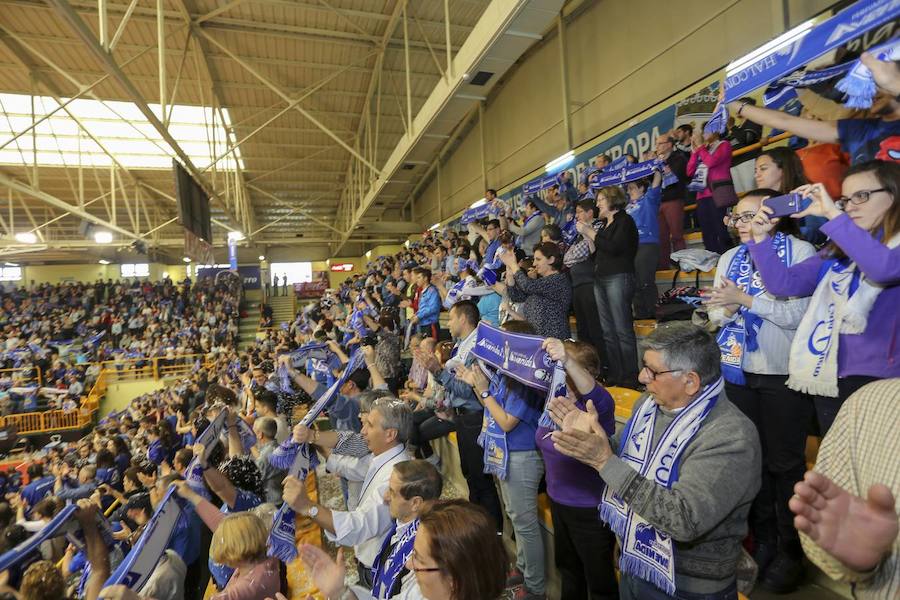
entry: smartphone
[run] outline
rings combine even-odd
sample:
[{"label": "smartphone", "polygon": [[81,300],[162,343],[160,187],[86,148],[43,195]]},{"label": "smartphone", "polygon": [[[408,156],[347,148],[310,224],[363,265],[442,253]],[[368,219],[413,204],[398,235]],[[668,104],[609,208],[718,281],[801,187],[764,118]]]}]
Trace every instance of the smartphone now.
[{"label": "smartphone", "polygon": [[798,193],[791,193],[783,195],[769,198],[764,200],[764,204],[774,211],[769,218],[781,217],[795,214],[804,210],[810,205],[811,200]]}]

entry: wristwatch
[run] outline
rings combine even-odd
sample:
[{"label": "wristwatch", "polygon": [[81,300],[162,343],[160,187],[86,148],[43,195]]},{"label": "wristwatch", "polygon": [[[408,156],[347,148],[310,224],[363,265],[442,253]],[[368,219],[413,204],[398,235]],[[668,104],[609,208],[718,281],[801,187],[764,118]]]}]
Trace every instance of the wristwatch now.
[{"label": "wristwatch", "polygon": [[319,508],[318,505],[312,504],[306,511],[306,515],[308,518],[315,519],[319,512]]},{"label": "wristwatch", "polygon": [[480,397],[482,400],[486,400],[491,394],[489,390],[486,390],[480,393]]}]

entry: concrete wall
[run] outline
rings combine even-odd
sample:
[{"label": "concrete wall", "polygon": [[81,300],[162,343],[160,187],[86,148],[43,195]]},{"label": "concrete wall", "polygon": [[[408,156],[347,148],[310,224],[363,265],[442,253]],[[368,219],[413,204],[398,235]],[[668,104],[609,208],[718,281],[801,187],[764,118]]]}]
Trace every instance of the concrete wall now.
[{"label": "concrete wall", "polygon": [[[585,3],[565,25],[566,52],[573,148],[588,147],[608,136],[612,129],[629,121],[766,42],[786,30],[782,0],[695,0],[676,2],[653,0],[602,0]],[[536,46],[493,92],[484,109],[485,163],[488,186],[501,190],[522,180],[568,149],[564,134],[559,42],[555,29]],[[436,175],[414,202],[414,217],[424,227],[451,217],[483,196],[478,119],[440,169],[440,200]],[[787,0],[787,18],[790,28],[832,5],[830,0]]]},{"label": "concrete wall", "polygon": [[[23,265],[23,279],[19,284],[29,284],[32,280],[38,283],[50,283],[54,284],[66,281],[73,282],[95,282],[98,278],[107,279],[120,279],[120,264],[103,265],[98,263],[54,265]],[[184,264],[176,265],[166,265],[158,263],[149,263],[150,280],[157,280],[162,279],[163,273],[167,273],[175,281],[184,280],[186,269]]]},{"label": "concrete wall", "polygon": [[164,387],[166,381],[153,379],[143,379],[135,381],[126,381],[108,384],[106,393],[101,402],[99,415],[106,415],[112,411],[118,411],[126,407],[130,401],[136,397]]}]

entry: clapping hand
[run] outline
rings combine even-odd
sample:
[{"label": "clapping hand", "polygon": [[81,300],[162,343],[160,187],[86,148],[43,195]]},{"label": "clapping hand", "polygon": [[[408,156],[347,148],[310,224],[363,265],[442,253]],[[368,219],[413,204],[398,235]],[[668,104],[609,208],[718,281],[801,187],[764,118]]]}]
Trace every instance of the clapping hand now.
[{"label": "clapping hand", "polygon": [[704,289],[702,295],[705,297],[704,304],[713,307],[722,307],[732,313],[736,312],[742,305],[747,306],[752,304],[752,297],[746,293],[733,281],[725,278],[718,287]]},{"label": "clapping hand", "polygon": [[889,553],[898,535],[898,516],[895,510],[895,500],[889,488],[881,483],[870,486],[867,499],[853,495],[823,475],[810,470],[794,487],[795,495],[789,500],[789,507],[795,514],[794,523],[796,528],[829,554],[851,569],[860,572],[869,571],[876,567],[885,555]]},{"label": "clapping hand", "polygon": [[599,471],[612,455],[609,439],[600,424],[597,412],[592,401],[587,402],[587,412],[576,410],[569,411],[564,417],[561,430],[553,432],[551,436],[555,449],[560,452],[594,468]]},{"label": "clapping hand", "polygon": [[338,550],[337,556],[334,560],[323,550],[315,545],[303,544],[298,548],[300,556],[309,569],[313,582],[322,594],[329,598],[340,598],[344,589],[345,571],[345,565],[343,557],[343,549]]}]

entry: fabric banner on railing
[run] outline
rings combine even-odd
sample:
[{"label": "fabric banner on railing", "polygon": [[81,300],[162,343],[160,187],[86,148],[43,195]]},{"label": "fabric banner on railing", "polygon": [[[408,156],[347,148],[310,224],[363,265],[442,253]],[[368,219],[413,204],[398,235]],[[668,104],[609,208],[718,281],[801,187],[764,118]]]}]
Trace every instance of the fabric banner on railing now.
[{"label": "fabric banner on railing", "polygon": [[789,41],[783,46],[774,48],[725,78],[725,103],[735,101],[795,71],[831,50],[849,42],[869,30],[900,16],[900,3],[896,0],[859,0],[826,21]]}]

